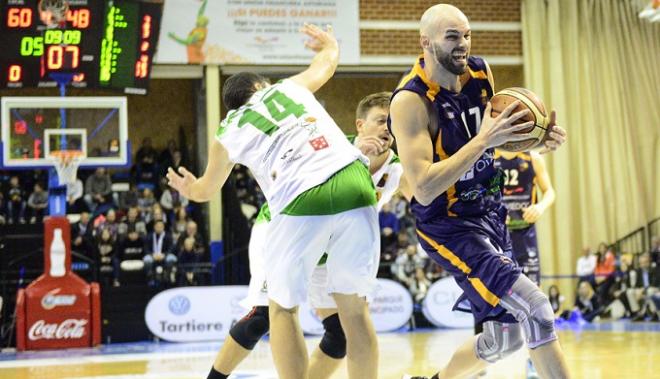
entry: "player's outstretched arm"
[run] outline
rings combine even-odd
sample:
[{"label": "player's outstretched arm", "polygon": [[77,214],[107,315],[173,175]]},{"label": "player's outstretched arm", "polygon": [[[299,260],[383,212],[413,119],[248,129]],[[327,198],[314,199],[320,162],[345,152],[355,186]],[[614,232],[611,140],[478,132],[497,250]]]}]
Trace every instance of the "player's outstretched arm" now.
[{"label": "player's outstretched arm", "polygon": [[537,151],[531,151],[532,164],[536,177],[536,181],[543,195],[542,200],[535,204],[528,207],[523,210],[523,219],[530,223],[536,222],[545,211],[554,203],[556,195],[549,176],[544,159]]},{"label": "player's outstretched arm", "polygon": [[180,167],[177,174],[170,166],[166,175],[168,180],[168,184],[179,192],[183,196],[192,201],[201,202],[209,201],[218,191],[222,187],[229,175],[234,165],[229,159],[227,150],[218,141],[214,141],[210,149],[208,162],[205,172],[202,177],[197,178],[184,167]]},{"label": "player's outstretched arm", "polygon": [[417,201],[426,206],[451,186],[482,156],[486,149],[500,145],[508,141],[522,140],[530,137],[525,133],[520,134],[515,133],[530,127],[533,123],[529,122],[513,125],[514,122],[527,114],[527,110],[511,114],[519,102],[514,102],[495,118],[490,116],[491,104],[486,107],[485,114],[479,134],[451,156],[438,162],[433,163],[433,147],[428,129],[430,123],[428,106],[417,94],[407,91],[402,91],[395,96],[390,107],[390,114],[393,133],[396,139],[401,161],[412,192]]},{"label": "player's outstretched arm", "polygon": [[337,41],[332,32],[332,27],[328,25],[325,31],[315,25],[305,23],[301,31],[312,39],[305,42],[305,46],[317,53],[306,70],[290,78],[291,80],[313,92],[315,92],[323,86],[334,74],[338,64],[339,58],[339,50]]}]

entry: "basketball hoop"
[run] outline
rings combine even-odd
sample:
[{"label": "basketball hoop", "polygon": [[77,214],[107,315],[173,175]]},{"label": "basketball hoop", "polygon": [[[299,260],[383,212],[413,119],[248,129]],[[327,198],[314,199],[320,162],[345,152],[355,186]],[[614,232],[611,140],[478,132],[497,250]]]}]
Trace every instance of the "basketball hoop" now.
[{"label": "basketball hoop", "polygon": [[77,176],[77,170],[84,157],[84,153],[79,150],[59,150],[59,151],[51,151],[48,157],[53,164],[57,172],[59,183],[61,185],[66,185],[75,183]]}]

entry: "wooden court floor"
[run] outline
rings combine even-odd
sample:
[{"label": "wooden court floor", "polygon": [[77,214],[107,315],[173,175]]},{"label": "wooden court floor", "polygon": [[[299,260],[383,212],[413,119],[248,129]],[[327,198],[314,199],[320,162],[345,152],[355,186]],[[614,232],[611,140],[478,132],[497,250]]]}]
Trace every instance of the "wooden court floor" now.
[{"label": "wooden court floor", "polygon": [[[26,360],[21,354],[14,359],[0,359],[0,379],[78,378],[130,379],[175,378],[205,378],[220,343],[189,345],[177,345],[176,349],[154,350],[145,353],[130,347],[115,354],[111,351],[100,354],[92,349],[80,349],[59,353],[38,353]],[[602,378],[660,378],[660,332],[655,331],[560,331],[560,338],[573,378],[597,379]],[[421,332],[383,334],[379,336],[380,362],[379,378],[398,379],[405,372],[430,375],[441,365],[447,361],[455,348],[472,334],[469,330],[426,330]],[[276,378],[267,341],[262,341],[251,355],[237,370],[235,378],[266,379]],[[512,356],[491,366],[487,371],[486,378],[524,378],[527,353],[523,349]],[[318,338],[307,338],[308,345],[311,349],[318,342]],[[332,378],[345,378],[345,367]]]}]

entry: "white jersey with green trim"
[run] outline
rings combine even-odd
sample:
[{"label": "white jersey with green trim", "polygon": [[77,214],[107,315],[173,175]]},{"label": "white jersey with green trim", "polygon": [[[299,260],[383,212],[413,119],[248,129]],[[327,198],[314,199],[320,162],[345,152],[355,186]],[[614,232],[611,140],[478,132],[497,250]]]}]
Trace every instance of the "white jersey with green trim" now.
[{"label": "white jersey with green trim", "polygon": [[384,204],[388,203],[396,192],[398,190],[401,177],[403,173],[403,169],[398,157],[390,148],[388,158],[381,168],[371,175],[377,194],[377,209],[380,212]]},{"label": "white jersey with green trim", "polygon": [[[388,203],[399,188],[400,180],[403,173],[403,169],[398,156],[392,149],[389,149],[387,159],[383,165],[374,173],[371,175],[377,194],[377,210],[380,212],[384,204]],[[351,135],[347,138],[352,142],[354,146],[358,146],[359,136]]]},{"label": "white jersey with green trim", "polygon": [[345,138],[344,134],[310,91],[290,80],[286,79],[253,94],[247,104],[236,110],[230,111],[222,122],[216,134],[216,138],[227,150],[231,161],[245,166],[250,169],[266,197],[272,214],[276,215],[300,194],[313,187],[323,183],[335,173],[359,158],[367,165],[369,160]]}]

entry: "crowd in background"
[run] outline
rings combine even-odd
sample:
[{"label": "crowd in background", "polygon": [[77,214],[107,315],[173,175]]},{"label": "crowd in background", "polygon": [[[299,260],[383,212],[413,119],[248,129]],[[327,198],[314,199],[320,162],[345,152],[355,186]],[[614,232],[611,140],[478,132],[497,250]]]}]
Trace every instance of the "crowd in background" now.
[{"label": "crowd in background", "polygon": [[[80,169],[76,181],[67,186],[67,213],[79,215],[71,233],[72,251],[95,262],[102,285],[120,286],[124,282],[143,279],[150,286],[208,284],[210,278],[201,278],[196,268],[199,263],[209,262],[208,244],[198,227],[199,220],[191,218],[194,205],[166,184],[164,176],[168,167],[177,168],[188,164],[173,139],[160,151],[153,147],[150,139],[146,138],[136,153],[130,170]],[[590,322],[600,318],[627,317],[636,320],[657,320],[660,301],[660,237],[653,237],[651,251],[636,256],[616,251],[613,246],[601,242],[597,251],[585,248],[576,265],[577,286],[574,305],[566,304],[556,285],[550,286],[548,295],[557,317],[568,319],[578,310],[583,319]],[[414,218],[405,199],[397,193],[379,214],[381,241],[381,260],[378,276],[398,281],[407,288],[417,304],[423,300],[431,284],[448,275],[427,257],[417,240]],[[47,172],[42,170],[0,171],[0,224],[40,223],[48,210]],[[242,213],[252,225],[265,198],[256,181],[245,167],[238,165],[232,174]],[[114,183],[124,183],[122,190],[114,190]]]},{"label": "crowd in background", "polygon": [[614,246],[610,246],[606,243],[601,243],[595,252],[589,247],[584,248],[581,256],[576,262],[576,273],[578,281],[573,308],[563,303],[563,299],[556,286],[550,287],[549,296],[556,315],[565,319],[570,319],[576,310],[585,321],[592,322],[601,318],[629,318],[635,321],[658,321],[660,306],[660,236],[653,237],[650,251],[635,255],[623,252],[617,252]]},{"label": "crowd in background", "polygon": [[[186,164],[183,155],[173,139],[162,151],[154,148],[149,138],[145,138],[135,155],[130,169],[78,169],[76,181],[67,185],[67,214],[77,216],[73,218],[71,238],[72,251],[80,257],[88,257],[98,268],[99,280],[102,285],[120,286],[123,278],[127,280],[144,279],[150,285],[197,284],[195,264],[209,261],[207,243],[198,229],[198,220],[192,219],[194,205],[168,186],[164,177],[168,167],[177,168]],[[48,202],[48,172],[43,170],[5,171],[0,173],[0,224],[31,224],[40,223],[47,212]],[[118,190],[114,184],[122,184]]]}]

